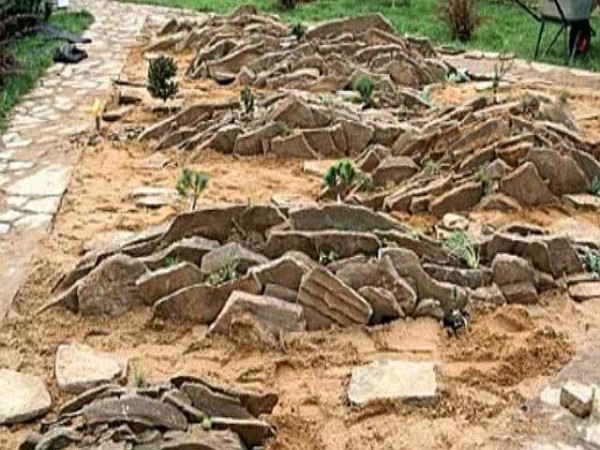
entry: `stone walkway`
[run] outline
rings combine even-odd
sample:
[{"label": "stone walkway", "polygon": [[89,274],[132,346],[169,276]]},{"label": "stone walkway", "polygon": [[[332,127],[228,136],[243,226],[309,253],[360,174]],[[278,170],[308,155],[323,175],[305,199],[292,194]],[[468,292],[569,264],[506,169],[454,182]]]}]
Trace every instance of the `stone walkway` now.
[{"label": "stone walkway", "polygon": [[76,65],[55,64],[40,81],[38,87],[26,95],[10,116],[6,133],[0,137],[0,287],[0,323],[17,289],[27,276],[28,263],[40,238],[48,231],[68,183],[71,171],[80,156],[70,142],[72,135],[85,131],[93,125],[90,109],[95,98],[102,98],[113,80],[118,78],[129,47],[134,43],[146,20],[161,22],[181,11],[158,7],[136,5],[103,0],[74,0],[72,9],[86,9],[94,16],[95,22],[85,34],[93,42],[85,46],[90,58]]}]

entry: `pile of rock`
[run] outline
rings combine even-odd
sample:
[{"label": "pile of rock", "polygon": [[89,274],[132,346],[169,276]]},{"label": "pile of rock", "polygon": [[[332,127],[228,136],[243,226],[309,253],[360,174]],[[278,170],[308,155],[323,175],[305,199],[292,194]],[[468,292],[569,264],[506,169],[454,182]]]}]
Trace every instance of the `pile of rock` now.
[{"label": "pile of rock", "polygon": [[440,319],[448,309],[465,306],[471,300],[496,304],[537,302],[539,292],[556,286],[556,280],[566,275],[575,283],[584,282],[596,289],[600,283],[589,278],[574,242],[565,237],[545,234],[522,226],[508,227],[489,235],[482,235],[474,245],[481,262],[475,267],[467,267],[464,260],[440,241],[417,234],[389,216],[358,206],[335,204],[321,206],[273,205],[211,207],[180,215],[165,229],[152,232],[125,243],[88,254],[56,287],[60,293],[46,306],[61,305],[81,314],[121,314],[137,305],[152,305],[156,317],[169,320],[182,320],[209,325],[210,332],[232,336],[249,332],[260,341],[275,343],[282,333],[359,325],[373,325],[401,318],[427,316]]},{"label": "pile of rock", "polygon": [[131,448],[159,448],[165,450],[201,449],[210,450],[242,450],[260,448],[276,434],[273,427],[258,417],[271,413],[279,399],[275,392],[258,392],[235,389],[217,384],[208,379],[191,376],[176,376],[166,383],[127,388],[116,384],[104,384],[90,389],[66,402],[58,411],[55,419],[46,421],[41,425],[39,433],[30,434],[19,449],[24,450],[65,448],[125,450]]},{"label": "pile of rock", "polygon": [[315,91],[338,91],[362,76],[370,76],[383,91],[394,92],[397,86],[417,88],[444,79],[449,70],[448,66],[437,58],[434,50],[428,40],[403,38],[398,36],[390,22],[380,13],[325,22],[304,30],[301,25],[291,26],[276,16],[259,14],[254,6],[242,6],[230,15],[211,16],[202,23],[193,24],[170,21],[160,30],[156,39],[146,48],[146,52],[194,50],[196,55],[186,74],[193,78],[211,78],[221,84],[238,83],[269,89],[284,87]]},{"label": "pile of rock", "polygon": [[441,217],[446,213],[473,209],[511,211],[565,200],[574,205],[598,205],[598,201],[589,192],[592,183],[600,178],[600,147],[587,141],[579,134],[564,104],[541,97],[525,96],[519,101],[505,101],[497,104],[483,97],[423,119],[419,118],[403,124],[402,132],[386,147],[373,142],[357,160],[359,167],[365,172],[371,173],[376,184],[387,188],[373,194],[365,193],[355,196],[358,203],[385,210],[415,213],[431,213]]},{"label": "pile of rock", "polygon": [[331,95],[328,99],[297,91],[276,93],[260,101],[252,114],[242,114],[238,99],[219,101],[203,101],[190,106],[173,116],[146,128],[137,138],[142,142],[155,142],[154,147],[159,150],[175,146],[181,149],[210,149],[223,153],[245,156],[252,155],[273,154],[286,158],[303,158],[308,159],[356,157],[371,144],[386,145],[401,134],[404,129],[394,113],[375,110],[364,111],[360,106]]}]

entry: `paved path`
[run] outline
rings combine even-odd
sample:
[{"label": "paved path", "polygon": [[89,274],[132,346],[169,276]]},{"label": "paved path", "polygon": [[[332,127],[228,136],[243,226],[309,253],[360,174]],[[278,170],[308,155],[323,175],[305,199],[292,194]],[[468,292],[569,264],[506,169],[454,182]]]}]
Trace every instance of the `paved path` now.
[{"label": "paved path", "polygon": [[88,59],[76,65],[57,64],[50,68],[40,81],[38,87],[26,95],[10,116],[6,133],[0,137],[0,323],[17,289],[27,276],[27,268],[39,239],[48,231],[67,185],[72,169],[80,156],[70,141],[73,135],[85,131],[93,125],[90,109],[94,99],[103,97],[112,80],[119,76],[129,47],[134,43],[146,20],[160,22],[181,11],[157,7],[136,5],[104,0],[74,0],[72,9],[86,9],[94,16],[95,22],[85,34],[93,42],[85,47],[89,55]]}]

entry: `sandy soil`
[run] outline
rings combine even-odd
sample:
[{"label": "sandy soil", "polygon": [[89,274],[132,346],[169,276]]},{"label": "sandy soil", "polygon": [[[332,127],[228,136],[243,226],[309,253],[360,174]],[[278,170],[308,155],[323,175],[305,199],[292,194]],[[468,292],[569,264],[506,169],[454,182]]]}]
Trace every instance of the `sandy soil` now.
[{"label": "sandy soil", "polygon": [[[600,304],[576,304],[560,291],[548,293],[536,307],[509,306],[499,310],[474,310],[472,327],[463,338],[448,338],[433,320],[401,321],[371,328],[362,327],[291,335],[276,348],[266,348],[216,337],[205,338],[206,327],[177,325],[152,321],[149,309],[138,309],[116,318],[81,317],[64,310],[53,310],[34,319],[32,312],[46,301],[54,283],[85,250],[117,232],[138,231],[164,222],[187,207],[184,203],[153,210],[137,207],[128,195],[133,189],[143,186],[172,188],[183,167],[203,169],[210,177],[209,187],[200,202],[266,202],[274,194],[296,195],[311,201],[318,190],[320,181],[301,172],[300,162],[270,158],[237,158],[210,153],[161,152],[168,162],[162,168],[141,168],[157,157],[149,147],[115,139],[110,127],[102,135],[82,142],[85,147],[50,235],[41,245],[29,280],[21,290],[0,332],[0,365],[42,375],[49,387],[56,407],[67,398],[57,390],[52,370],[56,347],[64,341],[77,341],[130,358],[129,379],[142,372],[148,381],[159,381],[181,372],[208,374],[229,382],[275,388],[281,399],[270,419],[278,428],[278,439],[267,447],[271,450],[414,449],[518,449],[539,434],[548,437],[558,432],[525,406],[577,351],[600,337]],[[375,403],[361,409],[349,406],[345,392],[353,366],[384,358],[436,361],[440,394],[432,404]],[[552,228],[573,214],[565,210],[540,210],[511,215],[492,213],[470,215],[478,223],[488,222],[498,226],[517,220]],[[446,104],[462,102],[474,95],[473,86],[435,87],[431,98]],[[598,110],[600,94],[571,91],[571,105],[577,118]],[[12,449],[35,424],[0,428],[0,449]],[[127,80],[141,80],[146,63],[134,52]],[[591,139],[600,138],[597,119],[584,122],[584,133]],[[591,227],[600,226],[600,216],[580,213],[576,218]],[[429,217],[407,219],[425,230],[434,222]],[[129,119],[132,124],[148,118],[145,111]],[[231,91],[204,92],[198,95],[232,95]],[[543,92],[553,92],[554,88],[542,86]]]}]

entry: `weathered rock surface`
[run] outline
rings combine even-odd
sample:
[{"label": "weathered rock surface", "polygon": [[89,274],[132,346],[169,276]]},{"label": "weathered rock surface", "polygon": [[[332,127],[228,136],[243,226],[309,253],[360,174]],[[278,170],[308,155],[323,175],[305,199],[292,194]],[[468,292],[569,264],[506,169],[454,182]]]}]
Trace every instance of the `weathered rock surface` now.
[{"label": "weathered rock surface", "polygon": [[237,264],[237,270],[244,274],[250,267],[261,264],[265,264],[270,261],[264,256],[247,249],[237,243],[231,242],[206,254],[202,260],[201,272],[206,275],[216,272],[224,268],[233,263]]},{"label": "weathered rock surface", "polygon": [[289,252],[280,258],[263,265],[253,267],[250,272],[259,280],[262,285],[279,285],[294,291],[299,289],[301,280],[303,275],[310,270],[310,264],[307,260],[308,257],[303,257],[294,252]]},{"label": "weathered rock surface", "polygon": [[416,362],[385,360],[387,361],[376,361],[370,364],[353,369],[348,392],[348,397],[351,403],[357,405],[364,405],[370,401],[377,400],[393,399],[406,400],[431,400],[435,397],[437,386],[433,362]]},{"label": "weathered rock surface", "polygon": [[6,369],[0,369],[0,425],[8,425],[28,421],[44,415],[51,408],[51,398],[42,380],[36,376]]},{"label": "weathered rock surface", "polygon": [[[369,303],[356,292],[327,270],[317,266],[303,277],[298,296],[298,302],[306,309],[316,313],[323,318],[326,323],[348,326],[358,324],[368,324],[373,311]],[[316,321],[311,320],[311,316],[307,315],[307,328],[311,330],[321,328]]]},{"label": "weathered rock surface", "polygon": [[305,231],[316,231],[328,229],[370,232],[376,229],[383,230],[397,229],[402,230],[406,228],[399,222],[386,214],[375,212],[367,208],[360,206],[341,204],[325,204],[327,205],[312,207],[300,207],[294,208],[289,211],[290,223],[294,230]]},{"label": "weathered rock surface", "polygon": [[152,305],[158,300],[182,288],[200,283],[203,279],[203,275],[196,265],[187,262],[183,262],[173,266],[164,268],[150,273],[147,273],[135,281],[146,303]]},{"label": "weathered rock surface", "polygon": [[532,282],[535,278],[534,271],[529,262],[523,258],[517,256],[506,254],[497,254],[494,259],[492,265],[493,274],[495,283],[500,286],[516,283],[525,282]]},{"label": "weathered rock surface", "polygon": [[231,293],[235,291],[246,292],[250,294],[260,294],[262,287],[260,283],[252,274],[244,277],[215,286],[207,284],[194,285],[180,290],[156,302],[154,309],[154,316],[174,320],[189,321],[204,324],[209,324],[213,322],[224,307]]},{"label": "weathered rock surface", "polygon": [[378,324],[405,317],[406,315],[402,307],[392,292],[384,288],[369,286],[363,286],[357,292],[371,305],[373,312],[369,324],[371,325]]},{"label": "weathered rock surface", "polygon": [[127,359],[95,350],[85,344],[74,343],[60,345],[57,350],[55,364],[55,374],[59,390],[73,394],[77,394],[96,386],[125,378],[127,371]]},{"label": "weathered rock surface", "polygon": [[543,181],[533,163],[528,162],[524,164],[500,181],[500,188],[502,192],[516,199],[522,204],[526,206],[535,206],[556,201],[556,199]]},{"label": "weathered rock surface", "polygon": [[577,417],[583,418],[587,418],[592,412],[596,395],[595,388],[592,386],[573,381],[569,381],[561,387],[560,396],[560,405],[566,408]]},{"label": "weathered rock surface", "polygon": [[591,300],[595,300],[600,299],[600,282],[591,281],[593,282],[584,282],[573,285],[569,287],[569,293],[572,298],[577,301],[580,302]]},{"label": "weathered rock surface", "polygon": [[238,291],[234,291],[230,296],[222,311],[210,327],[209,332],[226,335],[230,334],[231,330],[237,323],[244,322],[243,326],[259,326],[275,336],[285,332],[302,331],[307,328],[303,317],[303,311],[301,307],[276,298],[254,295]]},{"label": "weathered rock surface", "polygon": [[127,396],[116,399],[109,399],[99,400],[91,404],[84,407],[83,412],[85,423],[89,426],[97,426],[105,424],[126,423],[139,426],[160,428],[172,430],[178,430],[185,431],[189,425],[183,413],[173,406],[147,397],[137,396]]},{"label": "weathered rock surface", "polygon": [[99,266],[90,272],[87,277],[81,280],[77,289],[78,309],[81,314],[88,315],[121,315],[135,306],[144,304],[144,300],[136,283],[137,279],[148,272],[145,265],[139,261],[125,255],[114,255],[101,262]]}]

